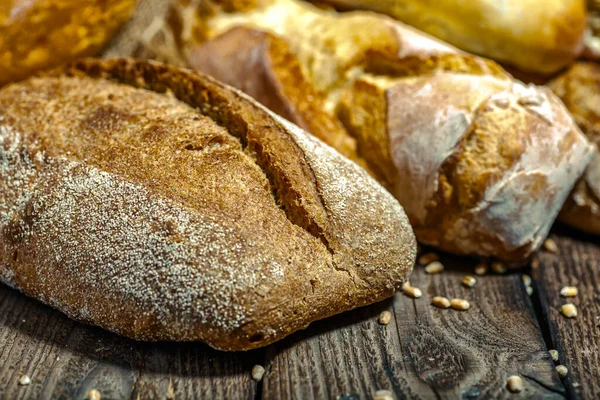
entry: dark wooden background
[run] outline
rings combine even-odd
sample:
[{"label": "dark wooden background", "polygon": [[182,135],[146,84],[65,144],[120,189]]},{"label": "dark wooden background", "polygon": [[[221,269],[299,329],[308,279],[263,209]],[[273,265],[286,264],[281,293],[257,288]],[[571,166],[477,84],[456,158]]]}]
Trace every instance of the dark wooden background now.
[{"label": "dark wooden background", "polygon": [[[245,353],[218,352],[201,343],[141,343],[71,321],[60,313],[0,284],[0,399],[85,399],[89,390],[94,388],[100,391],[103,399],[369,399],[380,389],[391,390],[396,398],[435,399],[543,398],[598,399],[600,394],[600,247],[597,240],[561,227],[552,236],[559,245],[559,253],[539,252],[539,265],[501,275],[478,277],[477,285],[472,290],[461,286],[461,279],[467,273],[471,274],[476,261],[457,257],[442,257],[447,269],[440,275],[426,275],[421,267],[416,267],[410,282],[423,290],[423,297],[415,300],[398,293],[393,299],[312,324],[309,328],[269,347]],[[576,319],[566,319],[557,311],[566,300],[559,295],[560,288],[567,284],[577,286],[580,294],[573,300],[580,313]],[[434,295],[466,298],[472,303],[469,311],[441,310],[429,305]],[[570,368],[568,376],[560,380],[548,352],[551,347],[560,351],[560,363]],[[506,388],[507,376],[522,375],[526,388],[521,394],[512,394]],[[257,363],[267,368],[263,381],[256,384],[251,377],[251,369]],[[534,294],[528,297],[521,278],[523,271],[534,277]],[[379,325],[376,320],[381,310],[390,310],[394,316],[388,326]],[[31,385],[19,386],[18,380],[24,373],[31,377]]]}]

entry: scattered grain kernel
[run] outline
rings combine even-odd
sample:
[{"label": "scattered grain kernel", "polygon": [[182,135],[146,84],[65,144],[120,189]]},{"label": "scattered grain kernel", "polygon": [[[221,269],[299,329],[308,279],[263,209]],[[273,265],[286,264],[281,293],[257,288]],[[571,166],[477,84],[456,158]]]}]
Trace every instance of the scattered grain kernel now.
[{"label": "scattered grain kernel", "polygon": [[496,261],[491,264],[491,268],[495,273],[502,274],[506,273],[507,269],[507,268],[502,262]]},{"label": "scattered grain kernel", "polygon": [[531,286],[532,282],[532,280],[530,276],[526,274],[523,274],[522,277],[523,282],[525,286]]},{"label": "scattered grain kernel", "polygon": [[404,282],[403,281],[402,287],[401,287],[403,291],[407,288],[411,287],[411,284],[409,280],[408,280]]},{"label": "scattered grain kernel", "polygon": [[575,318],[577,315],[577,309],[574,304],[568,303],[569,304],[565,304],[561,307],[560,311],[565,317],[570,318]]},{"label": "scattered grain kernel", "polygon": [[533,293],[533,288],[530,286],[526,286],[526,294],[527,292],[528,296],[531,296]]},{"label": "scattered grain kernel", "polygon": [[549,354],[550,354],[552,359],[554,362],[558,362],[559,358],[559,352],[557,350],[553,349],[551,349],[550,351],[549,349]]},{"label": "scattered grain kernel", "polygon": [[470,288],[474,287],[476,283],[476,279],[472,276],[468,275],[463,278],[462,283],[465,287],[469,287]]},{"label": "scattered grain kernel", "polygon": [[387,311],[382,311],[379,316],[378,321],[380,324],[385,325],[389,324],[390,320],[391,322],[391,316],[392,318],[391,312]]},{"label": "scattered grain kernel", "polygon": [[474,270],[475,274],[480,276],[485,275],[488,271],[488,265],[485,263],[481,263],[477,265]]},{"label": "scattered grain kernel", "polygon": [[403,292],[407,295],[414,298],[420,298],[422,295],[422,291],[418,288],[410,286],[403,289]]},{"label": "scattered grain kernel", "polygon": [[19,385],[24,386],[29,385],[31,382],[31,380],[29,376],[27,375],[22,375],[19,379],[18,381]]},{"label": "scattered grain kernel", "polygon": [[552,253],[557,253],[558,251],[558,247],[556,243],[552,238],[549,238],[545,240],[543,244],[544,249]]},{"label": "scattered grain kernel", "polygon": [[95,389],[91,389],[88,393],[88,400],[101,400],[101,395],[99,391]]},{"label": "scattered grain kernel", "polygon": [[558,365],[557,367],[556,365],[556,370],[559,376],[562,378],[566,377],[568,373],[568,369],[566,366],[562,365]]},{"label": "scattered grain kernel", "polygon": [[257,382],[261,381],[262,380],[265,373],[265,370],[263,366],[259,365],[255,365],[252,369],[252,378]]},{"label": "scattered grain kernel", "polygon": [[393,400],[393,395],[391,391],[387,390],[379,390],[375,392],[375,397],[374,395],[373,400]]},{"label": "scattered grain kernel", "polygon": [[426,265],[439,260],[439,258],[438,254],[432,252],[424,254],[420,257],[419,258],[419,263],[423,265]]},{"label": "scattered grain kernel", "polygon": [[577,287],[571,286],[564,286],[561,290],[560,292],[561,296],[566,297],[573,297],[577,296],[578,292],[578,291]]},{"label": "scattered grain kernel", "polygon": [[514,393],[518,393],[524,390],[524,385],[523,381],[519,376],[513,375],[508,378],[507,382],[507,386],[508,390]]},{"label": "scattered grain kernel", "polygon": [[444,268],[443,264],[438,261],[434,261],[430,263],[425,267],[425,272],[429,274],[436,274],[441,272],[445,269]]},{"label": "scattered grain kernel", "polygon": [[453,309],[464,311],[464,310],[468,310],[470,307],[470,305],[468,301],[463,299],[455,298],[450,301],[450,304]]},{"label": "scattered grain kernel", "polygon": [[440,308],[446,309],[450,307],[451,305],[449,300],[445,297],[439,296],[435,296],[432,300],[432,304],[437,307]]}]

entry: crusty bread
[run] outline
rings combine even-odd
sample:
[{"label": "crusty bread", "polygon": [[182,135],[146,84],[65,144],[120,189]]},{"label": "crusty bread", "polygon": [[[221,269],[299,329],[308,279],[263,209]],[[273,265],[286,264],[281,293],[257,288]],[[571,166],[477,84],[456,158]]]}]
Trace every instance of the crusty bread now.
[{"label": "crusty bread", "polygon": [[[594,63],[581,63],[575,64],[563,74],[549,83],[550,88],[560,97],[581,129],[596,146],[600,146],[600,66]],[[559,216],[560,220],[579,229],[596,234],[600,234],[600,155],[596,149],[593,161],[588,167],[583,177],[577,184],[570,197],[564,206]]]},{"label": "crusty bread", "polygon": [[525,71],[552,75],[572,61],[583,49],[586,26],[586,11],[585,0],[432,0],[319,0],[348,9],[368,9],[386,14],[435,36],[464,50],[513,65]]},{"label": "crusty bread", "polygon": [[[303,125],[332,146],[356,142],[356,156],[403,204],[419,240],[454,253],[493,256],[512,261],[522,260],[539,247],[573,185],[591,158],[591,148],[559,101],[547,90],[516,82],[494,62],[459,52],[387,17],[369,12],[338,13],[293,0],[266,0],[250,2],[194,0],[182,2],[175,10],[171,32],[180,32],[181,49],[191,65],[249,93],[261,102],[295,121],[316,112],[338,122],[343,129],[332,134]],[[344,134],[349,140],[339,140]]]},{"label": "crusty bread", "polygon": [[0,0],[0,85],[25,78],[38,70],[59,65],[77,58],[96,54],[130,16],[136,4],[134,0]]},{"label": "crusty bread", "polygon": [[298,128],[271,113],[245,95],[203,75],[152,62],[118,59],[101,61],[83,60],[58,71],[0,88],[0,280],[64,312],[72,318],[100,326],[123,335],[142,340],[200,340],[222,350],[245,350],[269,344],[319,319],[391,296],[408,276],[416,255],[416,242],[404,212],[396,200],[362,169]]}]

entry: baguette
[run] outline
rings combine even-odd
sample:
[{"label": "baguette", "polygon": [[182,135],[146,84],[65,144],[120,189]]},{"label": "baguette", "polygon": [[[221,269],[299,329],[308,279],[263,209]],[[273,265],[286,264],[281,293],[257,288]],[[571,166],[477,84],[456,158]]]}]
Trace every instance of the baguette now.
[{"label": "baguette", "polygon": [[0,5],[0,85],[26,78],[38,70],[53,67],[78,58],[97,54],[130,16],[136,4],[135,0],[11,0]]},{"label": "baguette", "polygon": [[567,65],[583,51],[586,26],[586,9],[585,0],[501,0],[342,0],[321,0],[346,9],[365,9],[381,12],[437,37],[464,50],[512,65],[524,71],[547,75],[551,75]]},{"label": "baguette", "polygon": [[[600,147],[600,66],[594,63],[586,62],[580,62],[575,64],[564,73],[552,81],[548,85],[562,100],[571,113],[576,122],[591,142]],[[592,161],[581,180],[578,182],[558,217],[562,222],[584,231],[595,234],[600,234],[600,156],[596,150]]]},{"label": "baguette", "polygon": [[[549,90],[516,82],[494,62],[463,53],[384,16],[369,12],[338,13],[293,0],[249,2],[195,0],[183,2],[173,9],[171,34],[179,33],[180,50],[191,66],[246,91],[264,104],[295,121],[310,121],[315,112],[338,122],[342,129],[327,131],[312,128],[308,122],[303,127],[360,162],[403,204],[419,241],[453,253],[490,256],[517,262],[526,258],[540,246],[569,192],[591,158],[592,148],[573,122],[561,103]],[[342,144],[353,142],[356,154],[346,151]]]},{"label": "baguette", "polygon": [[200,340],[222,350],[246,350],[269,344],[322,318],[392,296],[409,274],[416,256],[416,241],[401,206],[367,173],[297,127],[279,118],[240,92],[203,75],[154,62],[115,59],[81,61],[54,72],[0,88],[0,280],[80,320],[138,340]]}]

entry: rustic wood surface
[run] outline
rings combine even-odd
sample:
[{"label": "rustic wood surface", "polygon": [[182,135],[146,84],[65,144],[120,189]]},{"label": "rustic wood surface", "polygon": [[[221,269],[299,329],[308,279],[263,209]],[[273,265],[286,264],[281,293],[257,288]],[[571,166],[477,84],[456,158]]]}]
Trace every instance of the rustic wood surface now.
[{"label": "rustic wood surface", "polygon": [[[426,275],[421,268],[417,268],[411,278],[412,285],[422,288],[424,295],[419,299],[413,299],[398,293],[393,300],[347,313],[315,324],[308,329],[268,348],[266,365],[268,371],[263,384],[263,399],[284,399],[293,398],[312,399],[335,398],[342,395],[346,399],[367,399],[380,389],[392,390],[397,398],[433,399],[438,398],[458,399],[467,398],[564,398],[564,388],[558,378],[542,337],[532,306],[521,282],[520,274],[481,277],[474,288],[469,289],[462,286],[460,282],[466,271],[472,272],[472,262],[463,271],[459,268],[436,275]],[[436,295],[466,298],[472,305],[468,311],[446,310],[436,308],[430,305],[431,298]],[[519,374],[524,378],[526,390],[519,395],[511,394],[505,388],[507,376]],[[377,323],[378,312],[387,309],[395,315],[389,325],[383,327]]]},{"label": "rustic wood surface", "polygon": [[[473,269],[473,261],[457,258],[444,258],[447,269],[440,275],[428,275],[418,266],[410,279],[412,283],[423,290],[423,298],[413,299],[398,293],[393,299],[318,322],[274,345],[247,353],[223,353],[198,343],[140,343],[70,320],[62,314],[0,284],[0,399],[84,399],[91,388],[99,389],[103,399],[177,399],[200,398],[253,399],[370,399],[377,389],[393,390],[396,398],[438,399],[535,398],[600,398],[599,322],[600,310],[600,246],[583,238],[570,235],[555,236],[560,249],[559,254],[540,252],[540,267],[533,270],[535,292],[532,298],[527,296],[519,272],[478,277],[476,287],[469,289],[461,285],[461,278]],[[557,294],[566,283],[578,286],[580,293],[573,301],[579,308],[580,316],[574,320],[566,320],[556,311],[565,300]],[[429,305],[433,295],[466,298],[472,305],[468,311],[442,310]],[[547,351],[549,347],[555,347],[561,352],[561,362],[571,369],[568,378],[560,381]],[[526,391],[512,395],[505,387],[507,377],[513,374],[522,375]],[[267,371],[262,382],[255,383],[249,373],[255,364],[264,365]],[[376,320],[382,310],[391,310],[393,317],[389,325],[383,327]],[[30,375],[32,384],[20,387],[17,380],[23,374]]]},{"label": "rustic wood surface", "polygon": [[[557,254],[546,252],[539,253],[539,266],[532,268],[532,274],[539,298],[542,323],[548,327],[547,339],[550,345],[559,351],[559,363],[566,366],[570,370],[564,381],[569,398],[600,399],[600,249],[598,238],[581,234],[563,228],[552,236],[560,246]],[[560,306],[569,302],[575,304],[578,310],[578,317],[569,319],[560,314]],[[578,296],[571,298],[560,297],[560,289],[567,285],[578,287]]]}]

